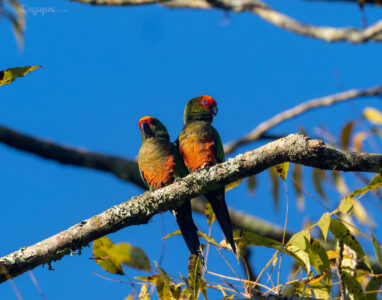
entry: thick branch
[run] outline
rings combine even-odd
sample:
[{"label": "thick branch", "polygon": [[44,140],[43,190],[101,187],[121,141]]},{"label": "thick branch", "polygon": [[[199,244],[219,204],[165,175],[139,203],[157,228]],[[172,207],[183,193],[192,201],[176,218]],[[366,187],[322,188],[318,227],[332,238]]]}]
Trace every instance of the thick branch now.
[{"label": "thick branch", "polygon": [[121,179],[129,181],[136,184],[141,187],[145,187],[139,174],[137,162],[118,157],[91,152],[84,149],[78,149],[72,148],[41,139],[30,136],[2,126],[0,126],[0,142],[1,142],[11,147],[34,154],[47,159],[52,159],[63,164],[68,164],[97,170],[111,173]]},{"label": "thick branch", "polygon": [[362,43],[370,40],[382,42],[382,20],[364,29],[359,29],[350,27],[340,28],[336,28],[324,26],[315,26],[302,23],[286,15],[271,9],[268,5],[261,1],[257,0],[244,0],[240,1],[236,0],[150,0],[72,0],[72,1],[96,5],[120,6],[143,5],[158,3],[165,7],[176,8],[205,9],[212,9],[217,8],[227,10],[231,10],[235,12],[251,12],[259,16],[270,23],[284,29],[301,35],[315,38],[330,42],[347,41],[353,43]]},{"label": "thick branch", "polygon": [[356,98],[375,96],[382,96],[382,85],[362,90],[354,89],[320,98],[313,99],[302,103],[285,111],[281,112],[269,119],[261,123],[248,134],[245,136],[235,141],[226,144],[224,148],[226,154],[232,153],[234,151],[240,146],[256,141],[263,134],[267,131],[285,121],[291,119],[308,111],[317,108],[325,106],[330,106],[336,103],[347,101]]},{"label": "thick branch", "polygon": [[72,227],[32,246],[23,248],[0,259],[0,264],[5,268],[0,268],[0,282],[19,275],[26,271],[42,264],[50,262],[86,245],[93,240],[131,225],[145,224],[154,215],[177,207],[184,201],[216,189],[241,178],[259,173],[272,166],[288,161],[314,167],[347,171],[382,172],[382,155],[374,154],[344,152],[334,148],[326,147],[322,140],[312,140],[305,136],[294,134],[270,143],[255,150],[249,151],[221,164],[216,165],[208,169],[203,169],[193,173],[168,186],[153,192],[148,192],[132,198],[128,201],[115,206],[98,215],[83,221]]}]

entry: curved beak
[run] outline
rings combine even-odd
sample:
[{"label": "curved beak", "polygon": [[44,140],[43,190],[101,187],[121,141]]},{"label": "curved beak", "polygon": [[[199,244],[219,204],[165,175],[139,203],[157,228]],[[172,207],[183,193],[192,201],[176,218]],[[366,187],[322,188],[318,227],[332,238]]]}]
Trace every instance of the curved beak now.
[{"label": "curved beak", "polygon": [[214,116],[217,114],[218,110],[217,106],[216,105],[212,105],[211,108],[211,110]]}]

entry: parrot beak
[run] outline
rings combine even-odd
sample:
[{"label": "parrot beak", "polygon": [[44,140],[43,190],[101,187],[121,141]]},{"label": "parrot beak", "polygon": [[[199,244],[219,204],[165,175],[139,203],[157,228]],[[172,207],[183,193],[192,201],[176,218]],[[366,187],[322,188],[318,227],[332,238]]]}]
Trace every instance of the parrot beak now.
[{"label": "parrot beak", "polygon": [[212,105],[211,108],[211,110],[214,116],[217,114],[218,110],[216,105]]}]

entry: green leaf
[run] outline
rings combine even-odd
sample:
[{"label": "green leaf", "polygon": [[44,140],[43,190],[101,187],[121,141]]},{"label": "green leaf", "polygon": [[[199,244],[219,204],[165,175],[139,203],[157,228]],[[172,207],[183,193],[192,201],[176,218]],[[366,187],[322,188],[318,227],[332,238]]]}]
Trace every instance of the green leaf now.
[{"label": "green leaf", "polygon": [[297,198],[297,206],[299,210],[299,211],[303,211],[305,207],[305,200],[302,191],[303,182],[302,169],[301,165],[295,163],[292,178],[294,179],[293,184],[296,192]]},{"label": "green leaf", "polygon": [[188,263],[188,287],[191,295],[190,299],[195,300],[197,300],[199,291],[202,273],[202,266],[201,262],[196,255],[191,254]]},{"label": "green leaf", "polygon": [[355,251],[360,258],[364,258],[365,256],[364,252],[361,246],[354,236],[352,235],[350,231],[343,223],[336,219],[331,219],[329,230],[335,237],[338,240],[342,239],[344,243],[345,244],[349,247]]},{"label": "green leaf", "polygon": [[101,266],[104,270],[110,273],[123,275],[124,273],[120,262],[119,262],[114,258],[109,256],[109,250],[114,246],[113,242],[107,237],[105,236],[103,237],[98,239],[93,242],[93,255],[95,259],[97,264]]},{"label": "green leaf", "polygon": [[372,278],[368,283],[365,290],[366,292],[366,300],[377,300],[377,297],[378,293],[369,293],[372,291],[379,291],[380,287],[380,286],[382,283],[382,278],[378,277],[380,278]]},{"label": "green leaf", "polygon": [[247,178],[247,186],[250,194],[253,195],[254,195],[255,189],[257,184],[256,177],[257,176],[253,175]]},{"label": "green leaf", "polygon": [[171,300],[172,298],[172,293],[170,283],[171,285],[171,280],[168,276],[166,272],[161,268],[160,268],[156,262],[154,262],[156,266],[160,273],[159,274],[155,283],[156,285],[157,293],[160,300]]},{"label": "green leaf", "polygon": [[366,107],[363,112],[363,116],[370,122],[377,125],[382,125],[382,114],[378,109],[371,107]]},{"label": "green leaf", "polygon": [[343,279],[345,286],[350,295],[352,295],[353,296],[355,300],[366,300],[365,294],[360,284],[355,277],[344,271],[342,271]]},{"label": "green leaf", "polygon": [[348,151],[349,147],[349,143],[352,130],[355,124],[355,122],[353,121],[349,121],[351,122],[346,123],[341,132],[341,145],[343,150]]},{"label": "green leaf", "polygon": [[234,230],[233,233],[234,240],[238,247],[240,249],[246,246],[252,246],[254,245],[259,246],[263,246],[279,250],[279,249],[282,245],[280,242],[272,239],[266,238],[257,234],[253,232],[242,230]]},{"label": "green leaf", "polygon": [[26,67],[22,67],[10,68],[4,71],[0,71],[0,86],[8,84],[14,81],[16,78],[25,76],[28,73],[37,69],[41,67],[42,66],[28,66]]},{"label": "green leaf", "polygon": [[108,253],[112,257],[117,261],[129,267],[141,270],[151,271],[151,266],[148,258],[143,250],[130,244],[126,243],[120,243],[110,249]]},{"label": "green leaf", "polygon": [[310,247],[313,252],[317,255],[316,260],[317,258],[317,264],[320,272],[323,274],[330,265],[330,262],[326,251],[325,249],[317,239],[312,238],[310,242]]},{"label": "green leaf", "polygon": [[289,162],[284,162],[284,163],[276,165],[275,168],[279,177],[285,181],[288,173],[289,167]]},{"label": "green leaf", "polygon": [[320,228],[322,232],[325,242],[327,238],[327,233],[329,229],[330,223],[330,214],[326,212],[321,216],[321,217],[317,224]]},{"label": "green leaf", "polygon": [[207,295],[207,284],[206,280],[202,278],[200,284],[200,290],[205,300],[208,300]]},{"label": "green leaf", "polygon": [[377,258],[378,263],[382,268],[382,262],[381,247],[380,243],[379,243],[373,234],[371,234],[373,247]]},{"label": "green leaf", "polygon": [[312,173],[313,181],[314,186],[318,194],[326,201],[328,200],[323,188],[322,181],[327,179],[326,178],[325,171],[317,168],[315,168]]}]

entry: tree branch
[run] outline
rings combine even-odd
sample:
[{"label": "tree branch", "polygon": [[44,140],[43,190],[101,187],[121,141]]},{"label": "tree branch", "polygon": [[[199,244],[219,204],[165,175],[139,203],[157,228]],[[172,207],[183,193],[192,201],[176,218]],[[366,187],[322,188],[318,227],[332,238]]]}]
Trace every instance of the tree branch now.
[{"label": "tree branch", "polygon": [[59,259],[75,250],[87,245],[92,241],[107,234],[117,231],[127,226],[145,224],[154,215],[177,207],[184,201],[212,191],[241,178],[259,173],[270,167],[287,161],[324,169],[332,169],[344,171],[377,172],[382,172],[382,155],[374,154],[347,152],[326,146],[322,140],[313,140],[303,135],[293,134],[286,137],[267,144],[257,149],[241,154],[230,160],[207,169],[197,171],[168,186],[153,192],[148,192],[132,198],[128,201],[115,206],[98,215],[83,221],[64,231],[34,245],[22,248],[0,259],[0,282],[6,281],[9,276],[14,277],[38,266]]},{"label": "tree branch", "polygon": [[133,183],[145,189],[145,187],[139,174],[137,162],[119,157],[101,154],[88,151],[84,149],[72,148],[41,139],[30,136],[2,126],[0,124],[0,142],[22,151],[25,151],[46,159],[51,159],[63,164],[68,164],[111,173],[119,178]]},{"label": "tree branch", "polygon": [[352,43],[363,43],[371,40],[381,42],[382,40],[382,20],[364,29],[359,29],[350,27],[338,28],[323,26],[318,26],[308,25],[298,21],[286,15],[276,11],[271,8],[265,3],[259,0],[244,0],[240,1],[236,0],[71,0],[77,2],[95,5],[120,6],[143,5],[158,3],[163,6],[171,8],[206,9],[213,9],[217,8],[237,12],[251,12],[272,24],[283,29],[302,35],[330,42],[335,42],[346,41]]},{"label": "tree branch", "polygon": [[[50,159],[60,163],[93,169],[110,173],[123,180],[129,181],[144,189],[146,188],[143,183],[139,174],[137,162],[123,158],[96,153],[82,149],[65,146],[41,139],[30,136],[2,126],[0,126],[0,141],[10,147],[33,154],[46,159]],[[232,223],[234,227],[251,231],[266,237],[272,238],[281,241],[282,233],[282,228],[276,225],[242,212],[238,212],[231,208],[229,211],[232,219]],[[204,214],[206,201],[200,197],[198,197],[192,200],[192,209],[198,212]],[[276,136],[269,136],[265,134],[260,138],[269,139],[281,138]]]},{"label": "tree branch", "polygon": [[375,96],[382,96],[382,85],[366,89],[354,89],[320,98],[313,99],[302,103],[294,107],[279,113],[271,118],[261,123],[253,129],[250,133],[235,141],[229,143],[224,146],[225,153],[229,154],[236,150],[240,146],[256,141],[263,134],[267,131],[285,121],[291,119],[308,111],[317,108],[325,106],[330,106],[336,103],[347,101],[355,98]]}]

